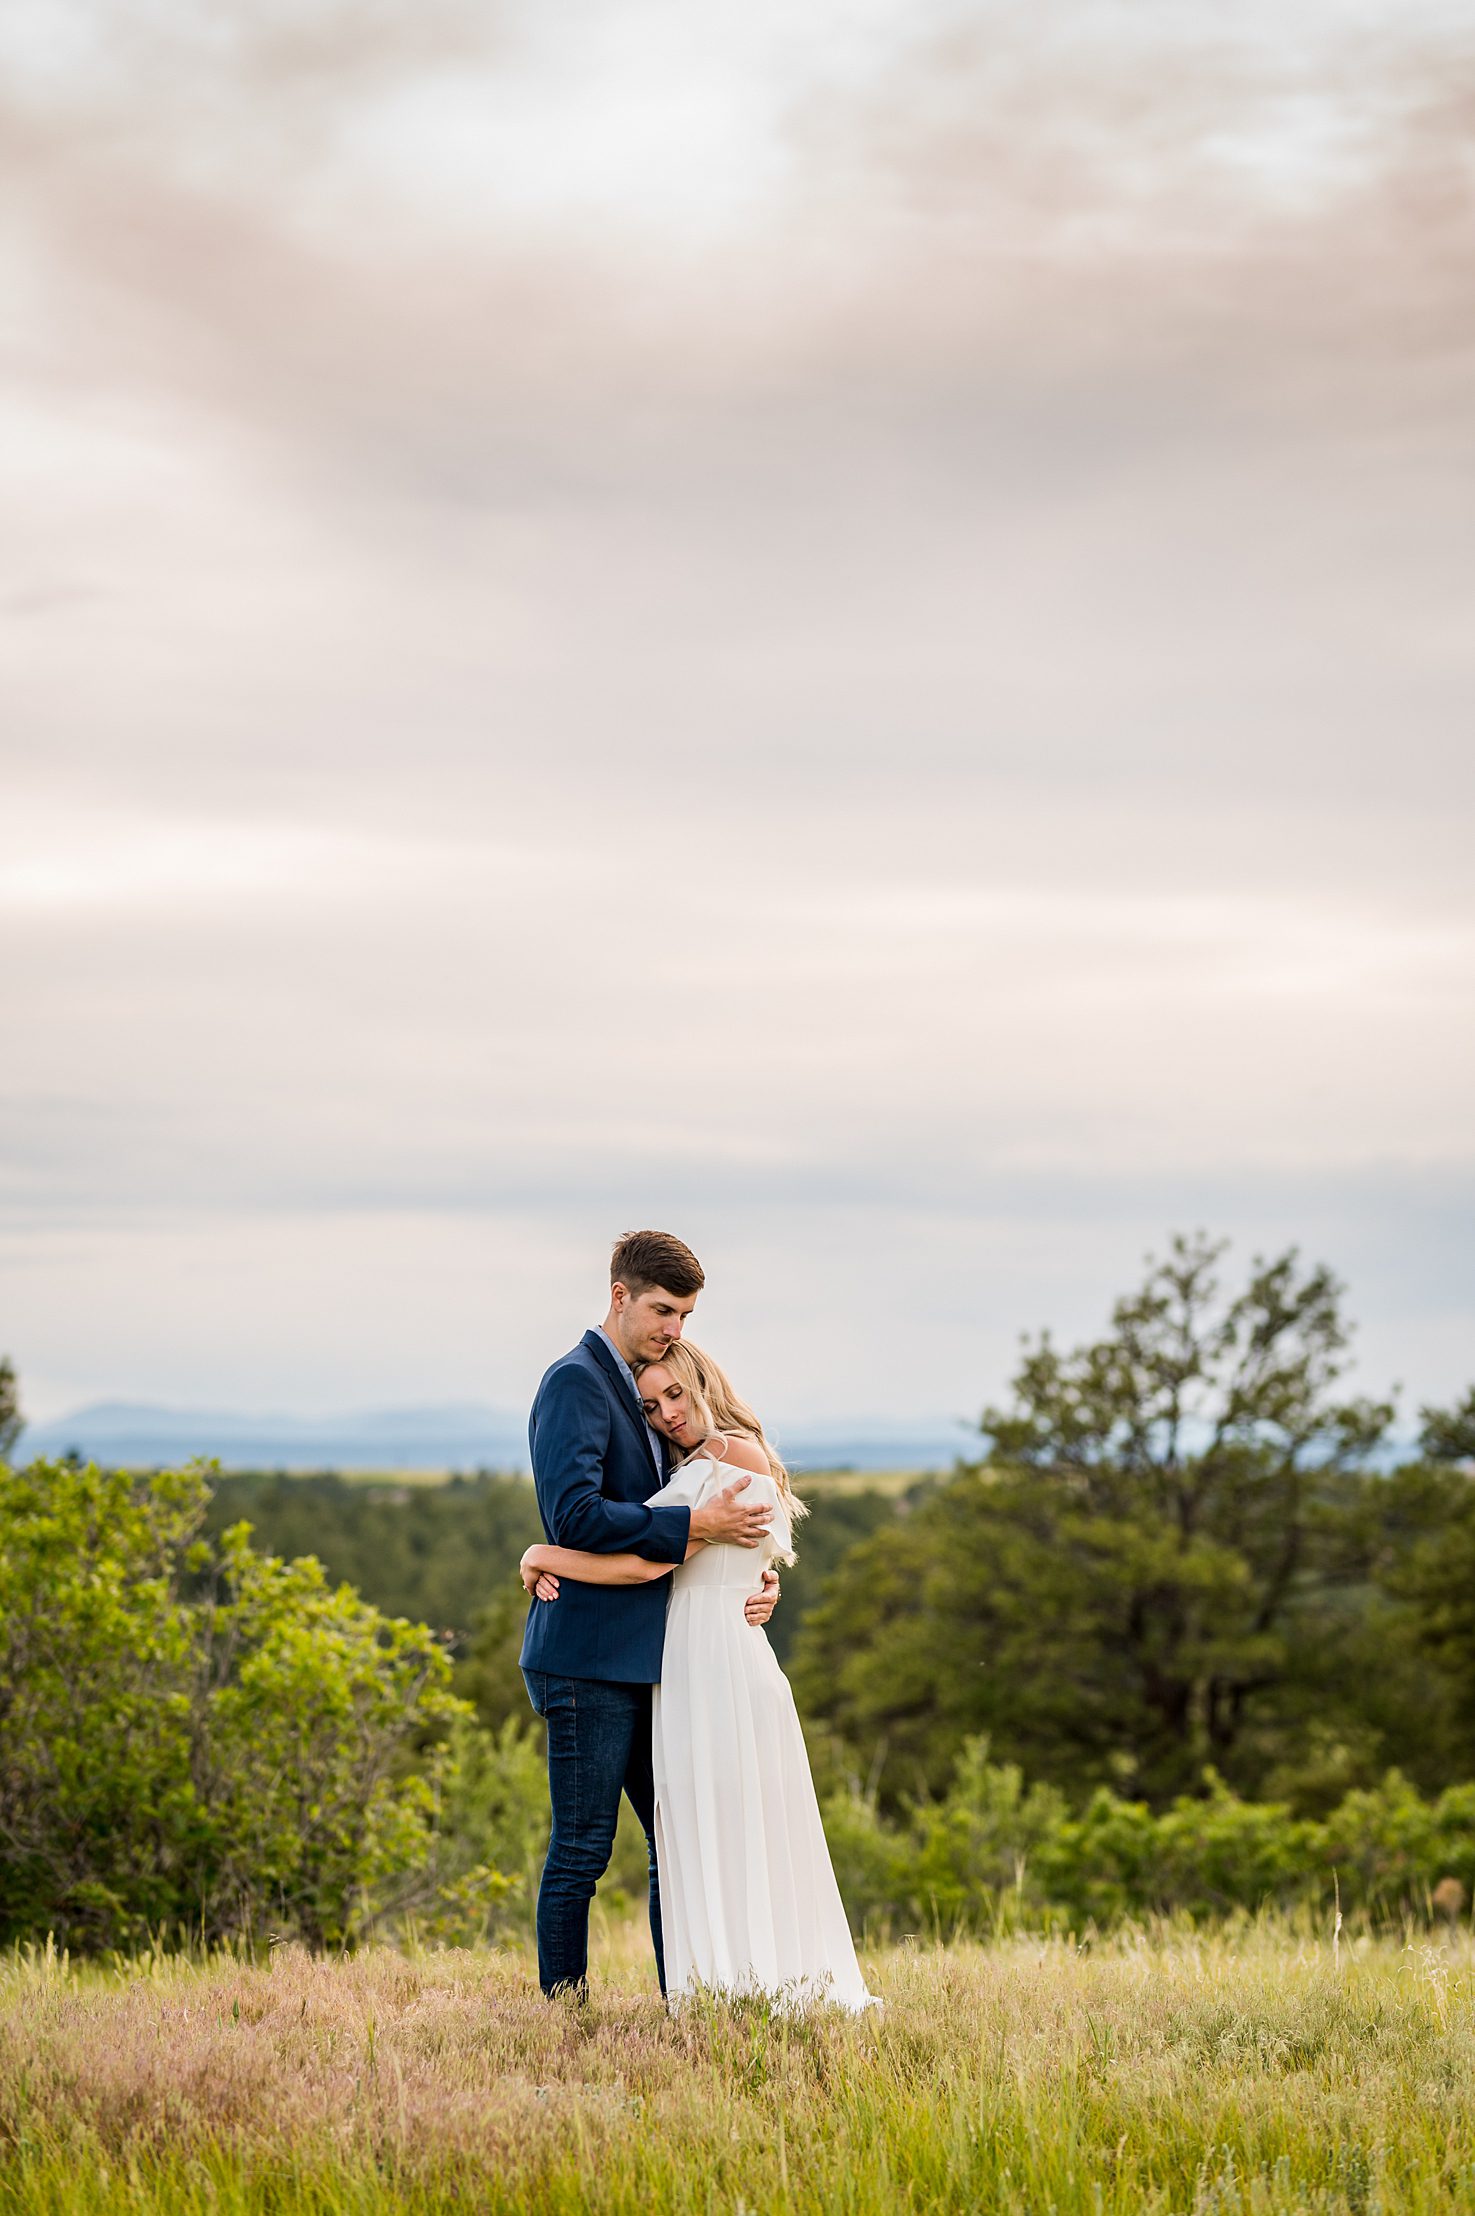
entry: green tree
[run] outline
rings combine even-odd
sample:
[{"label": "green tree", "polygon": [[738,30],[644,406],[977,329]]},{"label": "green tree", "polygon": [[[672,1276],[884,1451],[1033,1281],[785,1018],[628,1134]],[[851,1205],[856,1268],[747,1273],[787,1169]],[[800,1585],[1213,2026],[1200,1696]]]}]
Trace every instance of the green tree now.
[{"label": "green tree", "polygon": [[1430,1529],[1406,1563],[1395,1565],[1389,1583],[1414,1610],[1417,1642],[1426,1663],[1432,1663],[1453,1699],[1461,1765],[1475,1768],[1475,1466],[1475,1391],[1473,1387],[1460,1404],[1448,1410],[1424,1408],[1421,1444],[1429,1468],[1399,1473],[1407,1483],[1421,1481],[1441,1490],[1450,1510],[1443,1522]]},{"label": "green tree", "polygon": [[855,1491],[830,1492],[820,1478],[808,1483],[801,1472],[797,1480],[798,1489],[809,1505],[810,1513],[796,1528],[797,1560],[782,1572],[780,1604],[769,1624],[767,1637],[780,1662],[787,1667],[807,1612],[815,1604],[827,1578],[850,1548],[879,1529],[894,1529],[899,1521],[897,1499],[889,1494],[863,1487]]},{"label": "green tree", "polygon": [[422,1620],[463,1640],[489,1602],[508,1590],[521,1597],[514,1571],[524,1546],[542,1535],[532,1485],[526,1478],[488,1473],[438,1484],[360,1483],[335,1474],[230,1474],[217,1478],[207,1518],[206,1533],[221,1533],[240,1518],[249,1520],[261,1544],[287,1557],[312,1552],[335,1580],[346,1581],[388,1613]]},{"label": "green tree", "polygon": [[1107,1335],[1067,1355],[1045,1334],[1025,1343],[1010,1408],[985,1410],[980,1426],[989,1450],[917,1509],[905,1524],[852,1551],[801,1632],[795,1667],[801,1702],[863,1748],[888,1745],[896,1784],[940,1786],[963,1740],[982,1731],[1001,1754],[1070,1789],[1126,1778],[1154,1802],[1195,1786],[1208,1762],[1243,1789],[1292,1746],[1336,1660],[1354,1650],[1379,1533],[1376,1483],[1362,1467],[1391,1422],[1391,1406],[1337,1395],[1349,1336],[1339,1285],[1325,1268],[1303,1269],[1295,1252],[1254,1265],[1241,1291],[1226,1297],[1218,1274],[1223,1245],[1180,1236],[1137,1291],[1116,1303]]},{"label": "green tree", "polygon": [[319,1564],[255,1554],[244,1523],[208,1542],[200,1537],[209,1490],[201,1468],[143,1476],[44,1462],[0,1477],[0,1941],[52,1933],[73,1947],[124,1945],[161,1930],[186,1931],[206,1941],[267,1926],[317,1943],[345,1943],[394,1911],[433,1902],[438,1887],[436,1802],[447,1781],[443,1741],[466,1707],[450,1694],[450,1666],[438,1638],[423,1626],[383,1616],[346,1587],[330,1587]]},{"label": "green tree", "polygon": [[0,1357],[0,1463],[8,1463],[25,1425],[20,1410],[17,1378],[12,1361],[7,1357]]},{"label": "green tree", "polygon": [[520,1581],[508,1581],[479,1614],[455,1672],[457,1694],[471,1703],[482,1726],[495,1735],[509,1722],[524,1727],[535,1720],[519,1664],[529,1602]]},{"label": "green tree", "polygon": [[1426,1460],[1436,1463],[1475,1463],[1475,1386],[1472,1386],[1458,1405],[1446,1410],[1430,1407],[1421,1408],[1421,1449]]}]

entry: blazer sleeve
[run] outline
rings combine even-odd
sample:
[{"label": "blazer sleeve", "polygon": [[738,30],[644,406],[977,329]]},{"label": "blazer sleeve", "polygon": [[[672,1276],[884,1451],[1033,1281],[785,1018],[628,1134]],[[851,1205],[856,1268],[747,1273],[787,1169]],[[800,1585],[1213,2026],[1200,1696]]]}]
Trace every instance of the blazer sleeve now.
[{"label": "blazer sleeve", "polygon": [[534,1474],[539,1508],[554,1544],[599,1553],[633,1552],[649,1560],[678,1563],[684,1558],[689,1538],[691,1508],[673,1503],[635,1503],[608,1499],[600,1488],[612,1418],[608,1395],[597,1379],[571,1367],[548,1378],[539,1399],[533,1446]]}]

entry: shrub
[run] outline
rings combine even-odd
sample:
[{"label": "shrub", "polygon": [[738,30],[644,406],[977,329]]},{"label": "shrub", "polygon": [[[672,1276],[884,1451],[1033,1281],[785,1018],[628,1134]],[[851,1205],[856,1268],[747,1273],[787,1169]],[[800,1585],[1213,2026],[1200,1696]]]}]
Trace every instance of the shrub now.
[{"label": "shrub", "polygon": [[466,1717],[452,1727],[449,1774],[442,1817],[443,1901],[433,1914],[416,1918],[420,1929],[430,1935],[469,1944],[528,1924],[549,1831],[549,1802],[545,1755],[540,1728],[510,1716],[495,1733]]},{"label": "shrub", "polygon": [[253,1552],[244,1523],[208,1543],[199,1537],[209,1490],[200,1467],[145,1476],[42,1462],[0,1476],[0,1939],[46,1935],[77,1948],[125,1946],[166,1931],[207,1942],[268,1927],[320,1944],[349,1942],[390,1912],[433,1899],[438,1884],[435,1808],[449,1777],[446,1732],[465,1706],[451,1695],[449,1662],[426,1627],[385,1617],[346,1587],[331,1588],[315,1559],[287,1562]]},{"label": "shrub", "polygon": [[1039,1855],[1038,1882],[1050,1898],[1078,1920],[1108,1921],[1126,1914],[1182,1912],[1200,1918],[1299,1900],[1331,1880],[1320,1862],[1320,1826],[1293,1816],[1283,1804],[1243,1802],[1210,1772],[1205,1798],[1180,1797],[1161,1813],[1098,1790],[1080,1818],[1061,1821]]},{"label": "shrub", "polygon": [[1458,1785],[1427,1801],[1395,1770],[1375,1790],[1350,1793],[1324,1821],[1296,1816],[1285,1804],[1242,1801],[1210,1771],[1200,1797],[1181,1796],[1160,1812],[1102,1788],[1074,1815],[1053,1787],[1025,1785],[1017,1766],[990,1764],[986,1740],[969,1740],[945,1795],[913,1803],[893,1822],[854,1784],[828,1794],[823,1813],[843,1896],[856,1926],[988,1933],[1020,1924],[1085,1926],[1158,1913],[1206,1919],[1270,1908],[1326,1910],[1337,1892],[1343,1906],[1376,1921],[1427,1917],[1441,1880],[1475,1893],[1475,1785]]}]

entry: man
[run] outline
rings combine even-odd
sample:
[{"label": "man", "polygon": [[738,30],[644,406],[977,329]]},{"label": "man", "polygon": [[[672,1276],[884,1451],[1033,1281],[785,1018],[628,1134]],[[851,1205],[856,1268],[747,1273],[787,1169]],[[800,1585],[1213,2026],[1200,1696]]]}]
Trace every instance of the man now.
[{"label": "man", "polygon": [[[655,1844],[651,1736],[651,1686],[659,1681],[669,1578],[631,1586],[594,1586],[563,1577],[556,1606],[532,1604],[520,1658],[530,1700],[546,1723],[552,1832],[537,1905],[539,1976],[543,1992],[586,1991],[589,1905],[612,1851],[621,1793],[627,1794],[647,1836],[650,1877],[650,1921],[661,1990],[665,1985]],[[529,1438],[539,1510],[550,1543],[602,1553],[633,1552],[649,1560],[680,1564],[692,1539],[758,1546],[769,1511],[742,1503],[743,1475],[700,1510],[650,1500],[667,1476],[667,1447],[646,1422],[632,1364],[657,1359],[679,1338],[705,1282],[692,1250],[671,1235],[643,1230],[621,1238],[612,1254],[610,1305],[605,1321],[545,1373],[531,1411]],[[776,1578],[746,1603],[749,1622],[766,1623],[777,1600]]]}]

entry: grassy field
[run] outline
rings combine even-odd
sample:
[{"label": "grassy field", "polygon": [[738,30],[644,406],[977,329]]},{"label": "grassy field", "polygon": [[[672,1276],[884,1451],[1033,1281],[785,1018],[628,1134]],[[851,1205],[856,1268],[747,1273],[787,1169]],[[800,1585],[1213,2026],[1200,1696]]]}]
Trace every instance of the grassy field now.
[{"label": "grassy field", "polygon": [[671,2019],[658,2007],[638,1930],[604,1925],[595,1994],[587,2009],[543,2003],[520,1954],[371,1951],[351,1960],[317,1960],[283,1947],[267,1967],[161,1959],[78,1973],[51,1959],[14,1960],[0,1972],[0,2210],[21,2212],[166,2211],[172,2216],[456,2210],[876,2212],[970,2209],[1106,2216],[1475,2210],[1475,1951],[1469,1938],[1341,1943],[1281,1929],[1129,1937],[1081,1950],[1066,1942],[893,1949],[866,1959],[886,2008],[873,2017],[786,2022],[753,2005],[693,2005]]},{"label": "grassy field", "polygon": [[[905,1493],[931,1472],[911,1467],[903,1469],[808,1469],[801,1466],[795,1470],[795,1480],[801,1487],[830,1495],[866,1492],[877,1492],[892,1497]],[[353,1467],[337,1468],[330,1473],[295,1472],[288,1475],[334,1474],[348,1483],[370,1487],[437,1487],[448,1483],[453,1473],[447,1469],[381,1469]],[[530,1474],[520,1470],[504,1474],[522,1476],[531,1484]]]},{"label": "grassy field", "polygon": [[[841,1470],[819,1469],[796,1472],[800,1484],[824,1495],[876,1492],[895,1497],[907,1491],[928,1473],[914,1469],[861,1470],[848,1468]],[[385,1489],[439,1487],[449,1482],[452,1472],[443,1468],[385,1470],[365,1467],[348,1467],[326,1472],[290,1472],[285,1474],[310,1475],[330,1474],[356,1486]],[[527,1476],[521,1471],[510,1474]]]},{"label": "grassy field", "polygon": [[801,1468],[795,1471],[795,1483],[803,1497],[812,1500],[839,1495],[875,1492],[894,1498],[905,1493],[931,1473],[913,1468],[890,1470],[851,1469],[839,1470],[805,1470]]},{"label": "grassy field", "polygon": [[[447,1485],[455,1473],[444,1467],[391,1469],[353,1466],[334,1466],[320,1470],[294,1470],[281,1473],[288,1477],[334,1477],[349,1485],[388,1490],[438,1488]],[[277,1474],[271,1473],[234,1471],[226,1468],[222,1474],[226,1476]],[[528,1478],[526,1472],[519,1470],[495,1473]]]}]

